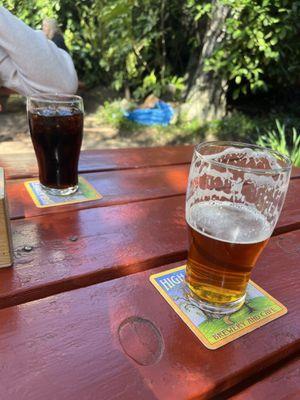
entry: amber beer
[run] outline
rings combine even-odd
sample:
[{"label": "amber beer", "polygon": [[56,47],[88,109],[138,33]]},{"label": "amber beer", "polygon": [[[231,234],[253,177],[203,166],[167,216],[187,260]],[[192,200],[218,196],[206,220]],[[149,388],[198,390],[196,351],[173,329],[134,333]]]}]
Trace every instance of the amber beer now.
[{"label": "amber beer", "polygon": [[227,314],[237,311],[245,302],[247,285],[252,270],[260,254],[267,243],[278,220],[287,191],[291,169],[291,161],[285,156],[273,150],[250,144],[231,142],[215,141],[201,143],[195,147],[189,175],[186,199],[186,219],[188,226],[190,245],[187,264],[186,277],[187,284],[191,290],[187,291],[197,302],[200,309],[207,312],[218,314]]},{"label": "amber beer", "polygon": [[271,227],[266,218],[255,209],[242,204],[217,201],[197,203],[188,210],[187,218],[190,246],[188,256],[186,279],[189,286],[199,299],[209,303],[222,306],[239,300],[244,296],[251,271],[263,249],[266,245],[271,234]]}]

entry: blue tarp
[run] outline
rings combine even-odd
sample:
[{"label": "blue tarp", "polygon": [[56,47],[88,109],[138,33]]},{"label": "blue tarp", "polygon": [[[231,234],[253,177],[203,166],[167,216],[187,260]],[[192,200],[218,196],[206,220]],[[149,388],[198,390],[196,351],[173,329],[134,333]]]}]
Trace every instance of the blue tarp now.
[{"label": "blue tarp", "polygon": [[168,104],[160,100],[155,103],[154,108],[142,109],[137,109],[132,111],[126,112],[124,114],[126,118],[139,124],[146,125],[160,125],[165,126],[169,124],[174,114],[173,108]]}]

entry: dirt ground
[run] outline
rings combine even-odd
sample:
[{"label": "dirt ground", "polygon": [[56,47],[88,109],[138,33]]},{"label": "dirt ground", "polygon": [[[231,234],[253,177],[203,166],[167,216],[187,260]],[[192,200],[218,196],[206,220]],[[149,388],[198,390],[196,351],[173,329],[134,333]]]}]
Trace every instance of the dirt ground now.
[{"label": "dirt ground", "polygon": [[[104,89],[98,88],[83,94],[85,109],[84,138],[82,148],[83,149],[117,148],[126,147],[135,147],[154,144],[150,138],[152,133],[150,129],[146,129],[136,135],[127,136],[120,134],[119,130],[110,126],[101,124],[96,116],[96,112],[101,104],[106,100],[114,100],[114,94]],[[0,154],[8,153],[33,152],[26,116],[26,110],[25,99],[20,96],[14,95],[9,98],[5,111],[0,113]]]}]

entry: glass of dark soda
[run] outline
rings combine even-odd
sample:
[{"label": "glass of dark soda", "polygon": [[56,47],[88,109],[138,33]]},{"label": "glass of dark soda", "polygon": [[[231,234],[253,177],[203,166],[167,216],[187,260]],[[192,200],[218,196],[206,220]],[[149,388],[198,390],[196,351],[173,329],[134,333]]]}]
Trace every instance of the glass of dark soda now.
[{"label": "glass of dark soda", "polygon": [[45,191],[53,195],[70,195],[76,192],[78,188],[78,164],[83,134],[83,117],[84,113],[82,97],[74,95],[60,95],[44,94],[42,95],[34,95],[27,98],[27,109],[30,132],[38,164],[40,184]]}]

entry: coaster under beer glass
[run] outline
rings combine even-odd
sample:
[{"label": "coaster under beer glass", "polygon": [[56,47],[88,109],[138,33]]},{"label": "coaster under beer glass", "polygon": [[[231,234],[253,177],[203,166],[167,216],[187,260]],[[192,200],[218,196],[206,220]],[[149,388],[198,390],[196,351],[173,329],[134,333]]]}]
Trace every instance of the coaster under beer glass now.
[{"label": "coaster under beer glass", "polygon": [[53,195],[70,195],[76,192],[78,188],[78,164],[83,133],[83,102],[81,97],[73,95],[60,95],[44,94],[28,97],[27,102],[27,109],[30,132],[38,164],[40,184],[45,191]]},{"label": "coaster under beer glass", "polygon": [[186,219],[188,226],[190,244],[186,272],[186,281],[201,308],[205,311],[223,314],[231,313],[237,310],[243,305],[250,274],[260,254],[266,245],[272,233],[282,209],[289,183],[292,162],[287,157],[273,150],[247,144],[232,142],[205,142],[195,148],[190,170],[186,201]]}]

